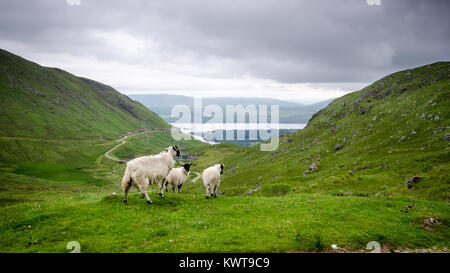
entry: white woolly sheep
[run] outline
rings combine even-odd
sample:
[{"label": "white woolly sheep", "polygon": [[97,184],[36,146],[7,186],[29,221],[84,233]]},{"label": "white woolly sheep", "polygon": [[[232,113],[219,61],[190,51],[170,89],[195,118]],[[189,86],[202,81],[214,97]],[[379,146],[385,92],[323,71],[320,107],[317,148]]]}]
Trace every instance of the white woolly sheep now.
[{"label": "white woolly sheep", "polygon": [[189,175],[189,171],[192,164],[193,163],[186,163],[177,168],[173,168],[169,173],[166,179],[165,185],[166,191],[169,184],[172,185],[172,189],[174,193],[175,191],[175,187],[177,187],[177,192],[180,193],[180,190],[182,186],[186,181]]},{"label": "white woolly sheep", "polygon": [[149,184],[158,184],[160,189],[159,194],[161,198],[164,187],[163,182],[164,180],[172,169],[175,162],[174,160],[174,156],[179,156],[180,153],[178,147],[174,145],[166,148],[165,151],[153,156],[145,156],[134,159],[128,162],[125,173],[122,180],[122,187],[124,191],[124,198],[123,202],[127,205],[127,195],[130,188],[134,186],[141,192],[147,203],[151,204],[152,202],[148,196],[147,189]]},{"label": "white woolly sheep", "polygon": [[224,166],[223,164],[217,164],[215,165],[210,167],[204,170],[202,174],[202,179],[204,184],[206,188],[206,198],[208,199],[210,195],[216,197],[217,197],[217,188],[219,187],[220,183],[220,175],[223,174],[223,170]]}]

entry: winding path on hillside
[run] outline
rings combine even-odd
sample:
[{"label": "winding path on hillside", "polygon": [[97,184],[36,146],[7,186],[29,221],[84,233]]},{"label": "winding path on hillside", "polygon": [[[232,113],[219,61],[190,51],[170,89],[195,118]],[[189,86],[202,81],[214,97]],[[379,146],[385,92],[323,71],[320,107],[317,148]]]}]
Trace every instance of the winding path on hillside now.
[{"label": "winding path on hillside", "polygon": [[130,134],[125,136],[120,139],[116,140],[118,141],[122,142],[121,143],[112,148],[105,153],[104,155],[108,158],[115,161],[120,162],[125,162],[125,161],[113,158],[108,154],[110,153],[122,145],[126,143],[125,139],[127,139],[129,137],[135,136],[141,134],[147,133],[151,131],[149,130],[141,132],[132,134]]},{"label": "winding path on hillside", "polygon": [[[142,132],[127,135],[117,140],[117,141],[121,142],[120,143],[109,150],[104,154],[105,156],[106,157],[117,162],[125,163],[126,161],[114,158],[109,154],[112,152],[122,145],[126,143],[125,138],[126,140],[129,136],[130,137],[146,133],[147,133],[153,130],[147,130]],[[196,172],[190,172],[198,176],[192,180],[191,183],[194,183],[199,177],[200,179],[200,174]]]}]

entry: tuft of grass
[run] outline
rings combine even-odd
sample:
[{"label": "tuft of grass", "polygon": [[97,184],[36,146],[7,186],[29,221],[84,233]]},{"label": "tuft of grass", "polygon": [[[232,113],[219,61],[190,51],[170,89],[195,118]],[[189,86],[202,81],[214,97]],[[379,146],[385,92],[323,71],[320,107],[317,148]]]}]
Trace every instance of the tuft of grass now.
[{"label": "tuft of grass", "polygon": [[292,189],[292,188],[289,184],[283,183],[273,183],[275,184],[271,184],[263,186],[262,191],[261,190],[262,195],[267,197],[274,196],[282,196],[288,194]]}]

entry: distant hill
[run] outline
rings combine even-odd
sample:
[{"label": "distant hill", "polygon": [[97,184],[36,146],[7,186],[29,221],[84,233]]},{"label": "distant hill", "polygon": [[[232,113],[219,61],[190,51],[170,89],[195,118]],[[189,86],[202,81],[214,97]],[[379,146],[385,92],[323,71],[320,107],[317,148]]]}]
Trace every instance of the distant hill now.
[{"label": "distant hill", "polygon": [[[332,99],[317,103],[308,105],[307,105],[269,98],[253,98],[219,97],[214,98],[203,98],[203,106],[214,104],[221,106],[225,110],[225,105],[237,105],[241,104],[245,106],[252,104],[257,105],[280,105],[280,123],[307,123],[313,114],[327,105]],[[191,109],[192,114],[193,112],[194,97],[164,94],[143,94],[141,95],[129,95],[129,97],[140,102],[150,109],[151,109],[165,120],[168,122],[175,122],[179,118],[172,118],[171,113],[172,107],[179,104],[188,105]]]},{"label": "distant hill", "polygon": [[[223,189],[229,195],[247,195],[248,191],[260,187],[253,195],[268,194],[274,189],[282,188],[287,193],[305,193],[330,194],[336,196],[384,196],[417,198],[450,202],[450,62],[440,62],[391,74],[356,92],[351,93],[337,99],[315,114],[303,130],[281,135],[279,148],[272,152],[261,152],[259,145],[247,148],[243,148],[227,144],[215,145],[204,150],[202,157],[206,165],[209,161],[222,162],[229,167],[224,176]],[[407,187],[407,180],[412,181],[411,188]]]},{"label": "distant hill", "polygon": [[3,50],[0,50],[0,137],[54,138],[79,139],[97,137],[108,139],[116,138],[128,131],[133,131],[137,129],[166,127],[170,126],[158,116],[138,102],[133,101],[126,96],[121,94],[111,87],[89,79],[78,77],[57,68],[44,67]]}]

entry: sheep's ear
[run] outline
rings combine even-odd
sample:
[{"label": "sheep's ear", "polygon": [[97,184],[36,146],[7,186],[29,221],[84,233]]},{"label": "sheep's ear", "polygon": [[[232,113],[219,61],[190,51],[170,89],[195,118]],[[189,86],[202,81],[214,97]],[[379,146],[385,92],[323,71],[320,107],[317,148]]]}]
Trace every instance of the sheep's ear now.
[{"label": "sheep's ear", "polygon": [[168,152],[168,148],[165,148],[165,152]]}]

